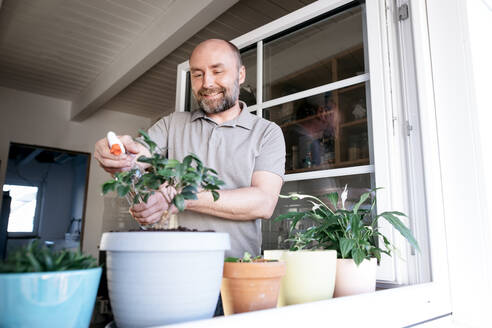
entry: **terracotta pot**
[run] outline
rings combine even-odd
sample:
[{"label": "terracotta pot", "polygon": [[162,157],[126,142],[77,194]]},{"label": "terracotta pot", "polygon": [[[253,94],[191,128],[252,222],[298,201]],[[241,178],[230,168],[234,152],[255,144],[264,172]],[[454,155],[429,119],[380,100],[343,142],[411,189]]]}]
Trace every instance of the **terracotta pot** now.
[{"label": "terracotta pot", "polygon": [[244,263],[235,263],[225,262],[224,267],[221,292],[224,311],[225,315],[240,313],[271,308],[276,307],[280,286],[281,277],[286,273],[286,267],[284,262],[266,262]]},{"label": "terracotta pot", "polygon": [[335,250],[307,250],[305,251],[288,251],[284,253],[282,257],[285,261],[287,266],[287,272],[282,282],[282,286],[286,305],[290,305],[329,299],[333,297],[336,269],[336,260],[337,254]]},{"label": "terracotta pot", "polygon": [[375,291],[376,282],[377,258],[373,258],[370,260],[364,260],[358,267],[352,259],[337,259],[336,279],[334,297],[339,297],[359,294],[373,292]]},{"label": "terracotta pot", "polygon": [[[264,259],[271,260],[283,260],[284,262],[283,255],[288,251],[286,250],[264,250]],[[281,307],[286,305],[285,301],[284,292],[284,282],[285,276],[281,278],[281,280],[280,289],[277,303],[277,307]]]}]

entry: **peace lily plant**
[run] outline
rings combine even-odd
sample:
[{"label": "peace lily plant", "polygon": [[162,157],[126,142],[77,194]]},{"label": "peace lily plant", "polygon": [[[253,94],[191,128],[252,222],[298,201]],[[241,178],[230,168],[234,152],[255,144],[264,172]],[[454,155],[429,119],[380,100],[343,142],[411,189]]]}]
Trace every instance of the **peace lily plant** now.
[{"label": "peace lily plant", "polygon": [[[287,198],[293,200],[306,200],[313,205],[310,210],[299,212],[291,212],[278,216],[274,221],[290,220],[290,238],[286,240],[292,242],[291,250],[312,249],[331,249],[336,250],[339,258],[352,258],[358,267],[365,260],[375,258],[380,261],[382,253],[389,255],[395,249],[393,244],[378,229],[378,221],[382,218],[388,222],[415,248],[419,250],[418,244],[411,232],[399,218],[407,215],[397,211],[388,211],[374,215],[376,200],[376,192],[377,188],[362,194],[359,200],[351,209],[347,209],[345,205],[348,195],[348,190],[346,185],[340,196],[342,207],[338,207],[339,194],[334,192],[321,196],[327,198],[332,207],[329,206],[318,197],[294,193],[287,196],[280,195],[281,198]],[[296,230],[297,223],[302,220],[312,220],[312,225],[306,229],[301,231]],[[372,197],[371,206],[367,208],[360,207]],[[383,240],[384,248],[379,247],[377,241],[379,236]]]},{"label": "peace lily plant", "polygon": [[[378,230],[378,221],[383,219],[390,223],[413,247],[419,251],[419,246],[411,232],[400,219],[406,215],[397,211],[386,211],[375,215],[376,193],[377,188],[362,194],[356,204],[350,209],[345,206],[349,192],[346,185],[340,196],[336,191],[319,197],[295,193],[279,197],[290,199],[295,201],[302,200],[309,202],[312,206],[309,210],[298,212],[291,212],[278,216],[275,221],[289,220],[290,224],[289,234],[290,238],[286,240],[291,242],[291,251],[310,250],[335,250],[337,255],[334,297],[374,291],[375,287],[377,263],[381,260],[382,253],[390,256],[395,248],[386,236]],[[298,223],[302,220],[306,220],[310,223],[307,229],[297,229]],[[329,204],[325,203],[320,198],[327,198]],[[364,206],[367,201],[371,206]],[[337,206],[341,199],[341,207]],[[378,240],[382,240],[381,248]]]}]

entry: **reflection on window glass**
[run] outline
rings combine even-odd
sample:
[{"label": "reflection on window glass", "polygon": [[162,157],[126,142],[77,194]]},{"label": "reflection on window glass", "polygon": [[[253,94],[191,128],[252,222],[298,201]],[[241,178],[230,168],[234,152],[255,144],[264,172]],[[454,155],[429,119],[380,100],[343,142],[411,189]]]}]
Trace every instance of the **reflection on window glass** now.
[{"label": "reflection on window glass", "polygon": [[[244,83],[240,85],[240,90],[239,99],[244,102],[249,106],[255,105],[257,103],[256,99],[257,71],[257,55],[256,46],[254,48],[241,53],[241,58],[244,65],[246,69],[246,77]],[[192,111],[200,107],[199,106],[192,92],[190,76],[190,72],[187,72],[186,79],[185,111]]]},{"label": "reflection on window glass", "polygon": [[33,232],[34,226],[34,221],[36,210],[37,197],[38,187],[15,185],[9,185],[5,184],[3,187],[3,191],[9,191],[10,198],[12,196],[7,232]]},{"label": "reflection on window glass", "polygon": [[[346,208],[351,208],[359,199],[361,194],[371,189],[372,174],[362,174],[360,175],[345,176],[339,177],[286,182],[281,191],[282,196],[291,193],[309,194],[318,197],[333,192],[341,193],[346,184],[349,190],[348,198],[345,204]],[[289,228],[289,223],[286,221],[275,222],[273,219],[279,215],[289,212],[295,212],[309,210],[313,205],[306,201],[295,201],[279,198],[276,208],[271,220],[266,220],[262,221],[262,245],[263,249],[288,249],[290,244],[284,241],[288,238]],[[299,228],[304,229],[309,226],[309,222],[301,222]],[[329,203],[325,197],[320,197],[325,203]]]},{"label": "reflection on window glass", "polygon": [[366,71],[364,60],[362,24],[362,11],[360,6],[344,11],[305,28],[296,31],[292,33],[264,44],[264,58],[263,99],[266,101],[362,74]]},{"label": "reflection on window glass", "polygon": [[256,98],[257,72],[257,51],[256,47],[249,50],[241,53],[242,62],[246,69],[246,75],[245,82],[241,85],[239,99],[245,102],[249,106],[255,105],[257,102]]},{"label": "reflection on window glass", "polygon": [[279,124],[283,131],[286,143],[286,174],[293,173],[342,167],[369,164],[369,151],[366,98],[366,86],[364,82],[349,87],[290,102],[263,110],[264,117]]}]

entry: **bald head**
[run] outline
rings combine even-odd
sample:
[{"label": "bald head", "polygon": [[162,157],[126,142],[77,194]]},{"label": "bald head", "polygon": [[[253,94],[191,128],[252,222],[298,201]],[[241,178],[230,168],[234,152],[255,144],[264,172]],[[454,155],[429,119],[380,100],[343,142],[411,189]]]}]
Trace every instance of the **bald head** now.
[{"label": "bald head", "polygon": [[222,51],[226,51],[234,58],[236,65],[238,69],[242,66],[242,62],[240,52],[238,48],[235,45],[228,41],[220,39],[209,39],[202,42],[195,47],[190,57],[190,62],[192,61],[193,57],[199,55],[204,51],[206,52],[210,50],[215,50],[219,49]]}]

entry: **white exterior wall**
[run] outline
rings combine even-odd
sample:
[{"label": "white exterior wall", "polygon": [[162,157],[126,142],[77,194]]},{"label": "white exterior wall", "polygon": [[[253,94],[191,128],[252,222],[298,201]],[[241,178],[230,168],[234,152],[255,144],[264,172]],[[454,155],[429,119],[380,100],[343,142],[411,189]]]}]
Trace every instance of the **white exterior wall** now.
[{"label": "white exterior wall", "polygon": [[[0,185],[4,182],[10,142],[14,142],[35,145],[92,153],[96,141],[105,136],[107,131],[112,130],[120,134],[136,135],[139,128],[146,129],[151,123],[149,119],[141,117],[117,112],[105,111],[100,111],[85,121],[79,122],[70,122],[70,102],[62,100],[0,87],[0,158],[1,162],[0,175]],[[103,221],[104,203],[100,187],[109,177],[99,166],[93,157],[91,158],[84,231],[83,250],[97,257]]]}]

